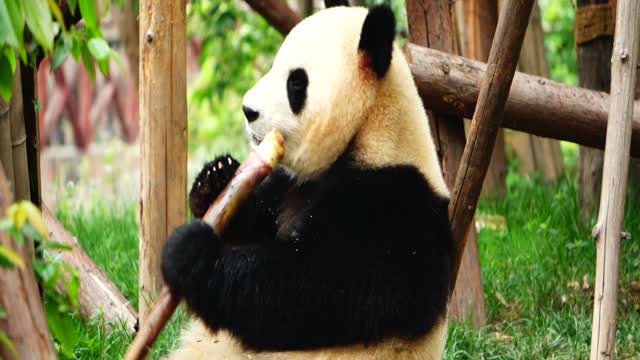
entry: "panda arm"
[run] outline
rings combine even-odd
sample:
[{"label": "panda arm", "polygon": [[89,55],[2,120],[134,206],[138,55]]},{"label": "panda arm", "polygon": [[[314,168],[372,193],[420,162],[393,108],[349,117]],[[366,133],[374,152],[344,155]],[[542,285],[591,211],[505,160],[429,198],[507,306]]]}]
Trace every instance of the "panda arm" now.
[{"label": "panda arm", "polygon": [[177,235],[170,238],[163,254],[163,274],[172,291],[185,298],[190,308],[213,329],[226,328],[243,341],[244,345],[257,350],[300,349],[376,341],[386,336],[414,337],[427,331],[444,311],[448,280],[450,246],[446,216],[446,201],[435,196],[413,171],[404,170],[351,176],[358,180],[331,186],[318,194],[307,210],[309,220],[301,225],[298,238],[287,241],[281,239],[233,247],[224,245],[211,229],[196,223],[177,231]]},{"label": "panda arm", "polygon": [[[280,168],[276,168],[273,173],[269,176],[243,204],[234,218],[227,227],[228,229],[224,236],[225,242],[234,244],[243,243],[247,241],[256,241],[258,237],[272,236],[275,232],[274,225],[277,210],[284,194],[290,186],[291,182],[289,176]],[[195,179],[189,194],[189,205],[193,216],[197,219],[201,219],[211,204],[219,195],[233,176],[239,166],[238,162],[229,155],[221,155],[206,164]]]}]

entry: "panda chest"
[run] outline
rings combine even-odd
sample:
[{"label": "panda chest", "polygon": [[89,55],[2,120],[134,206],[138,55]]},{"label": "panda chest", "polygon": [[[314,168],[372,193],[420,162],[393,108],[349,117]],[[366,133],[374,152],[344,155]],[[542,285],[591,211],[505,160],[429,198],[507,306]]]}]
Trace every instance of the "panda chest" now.
[{"label": "panda chest", "polygon": [[305,225],[305,220],[309,218],[310,213],[312,210],[310,206],[310,189],[295,188],[291,190],[285,195],[281,206],[275,220],[276,232],[276,238],[280,241],[286,242],[290,241],[294,242],[299,240],[301,228]]}]

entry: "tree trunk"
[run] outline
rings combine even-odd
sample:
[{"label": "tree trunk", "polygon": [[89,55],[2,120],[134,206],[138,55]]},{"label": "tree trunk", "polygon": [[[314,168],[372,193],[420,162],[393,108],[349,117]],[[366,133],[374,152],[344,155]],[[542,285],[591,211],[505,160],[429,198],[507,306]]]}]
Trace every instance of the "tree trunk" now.
[{"label": "tree trunk", "polygon": [[623,229],[625,203],[627,186],[633,105],[638,68],[638,52],[640,48],[640,3],[636,0],[618,0],[617,9],[617,17],[613,53],[611,60],[611,92],[612,96],[607,131],[603,170],[603,179],[598,218],[593,234],[597,237],[596,276],[594,284],[594,307],[591,344],[591,360],[609,360],[615,358],[617,296],[619,275],[620,242]]},{"label": "tree trunk", "polygon": [[[466,51],[463,55],[470,58],[484,62],[488,59],[491,46],[498,21],[498,4],[497,0],[464,0],[463,6],[465,25],[464,23],[465,46]],[[504,148],[505,147],[503,130],[499,130],[493,150],[488,172],[484,182],[483,192],[492,196],[503,197],[505,194],[506,160]]]},{"label": "tree trunk", "polygon": [[[563,167],[563,160],[559,141],[543,138],[520,132],[515,132],[508,136],[507,143],[515,150],[520,161],[520,173],[529,174],[535,170],[540,170],[546,180],[555,181],[562,175]],[[544,48],[544,34],[542,29],[540,11],[537,3],[534,7],[525,38],[519,62],[519,71],[548,78],[549,74]]]},{"label": "tree trunk", "polygon": [[165,1],[143,0],[140,4],[140,98],[141,146],[142,159],[139,252],[140,256],[139,277],[140,290],[139,295],[139,317],[142,324],[162,282],[160,271],[160,258],[162,246],[166,238],[174,228],[186,221],[187,136],[186,69],[186,1]]},{"label": "tree trunk", "polygon": [[[17,356],[5,345],[0,341],[0,357],[4,359],[56,359],[56,354],[46,320],[43,306],[31,264],[31,260],[24,246],[20,247],[4,232],[0,230],[0,244],[16,252],[23,260],[26,265],[22,268],[7,269],[0,266],[0,303],[7,313],[7,319],[0,319],[0,330],[7,334],[17,352]],[[0,214],[5,214],[7,208],[13,201],[7,185],[7,180],[1,166],[0,169]]]},{"label": "tree trunk", "polygon": [[78,270],[80,283],[78,298],[80,314],[85,321],[98,312],[103,314],[107,327],[111,328],[114,324],[118,329],[120,324],[124,325],[129,334],[133,334],[137,329],[137,313],[108,277],[92,260],[73,236],[69,234],[48,209],[43,207],[43,217],[50,234],[52,240],[72,247],[72,251],[51,251],[54,255]]},{"label": "tree trunk", "polygon": [[[552,138],[600,148],[604,147],[609,101],[609,97],[606,93],[574,87],[539,77],[516,72],[505,110],[505,117],[502,123],[503,127]],[[461,114],[467,117],[472,116],[478,97],[480,83],[485,75],[486,64],[481,63],[408,43],[406,50],[415,83],[426,107],[443,114]],[[635,102],[631,151],[633,156],[640,157],[640,102]]]},{"label": "tree trunk", "polygon": [[[577,45],[577,59],[579,82],[579,86],[586,88],[602,91],[609,92],[611,77],[611,60],[613,41],[612,36],[602,35],[590,41]],[[583,220],[588,220],[591,216],[596,205],[596,194],[600,191],[603,161],[603,150],[585,146],[580,146],[578,154],[578,176],[577,185],[580,215]],[[577,0],[578,9],[594,4],[607,4],[609,0]]]},{"label": "tree trunk", "polygon": [[[455,42],[456,34],[452,19],[452,9],[449,0],[407,0],[406,5],[409,30],[409,40],[417,44],[452,53],[456,53]],[[469,246],[466,247],[456,285],[450,301],[449,312],[454,319],[463,320],[470,319],[475,326],[482,326],[486,320],[482,282],[475,229],[471,229],[468,240]],[[428,111],[429,118],[432,123],[431,128],[435,130],[433,135],[438,152],[441,156],[441,162],[445,179],[449,188],[453,187],[465,144],[464,119],[459,116],[444,116]],[[427,19],[438,19],[439,21],[427,21]]]},{"label": "tree trunk", "polygon": [[534,0],[507,0],[501,12],[490,54],[488,64],[488,70],[482,84],[469,135],[469,139],[465,147],[449,206],[450,223],[454,242],[454,248],[453,267],[455,276],[459,268],[466,241],[466,237],[470,227],[490,161],[490,150],[494,148],[496,137],[499,131],[506,103],[514,76],[519,56]]}]

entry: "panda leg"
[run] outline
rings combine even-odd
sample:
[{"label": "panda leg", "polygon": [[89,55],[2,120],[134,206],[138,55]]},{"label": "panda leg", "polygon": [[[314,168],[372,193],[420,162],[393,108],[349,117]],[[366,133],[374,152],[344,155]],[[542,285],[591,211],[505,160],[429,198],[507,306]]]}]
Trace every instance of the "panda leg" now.
[{"label": "panda leg", "polygon": [[212,161],[206,163],[194,181],[189,196],[189,204],[191,212],[195,218],[202,218],[211,204],[218,196],[233,176],[240,164],[229,155],[225,154],[217,157]]}]

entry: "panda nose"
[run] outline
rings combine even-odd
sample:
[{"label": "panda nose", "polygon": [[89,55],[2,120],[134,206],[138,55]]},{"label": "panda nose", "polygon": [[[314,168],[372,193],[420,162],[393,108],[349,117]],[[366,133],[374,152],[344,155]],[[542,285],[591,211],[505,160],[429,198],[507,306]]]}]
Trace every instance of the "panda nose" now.
[{"label": "panda nose", "polygon": [[243,113],[244,113],[247,120],[250,123],[254,121],[258,118],[259,114],[259,112],[252,109],[248,107],[243,105],[242,107]]}]

